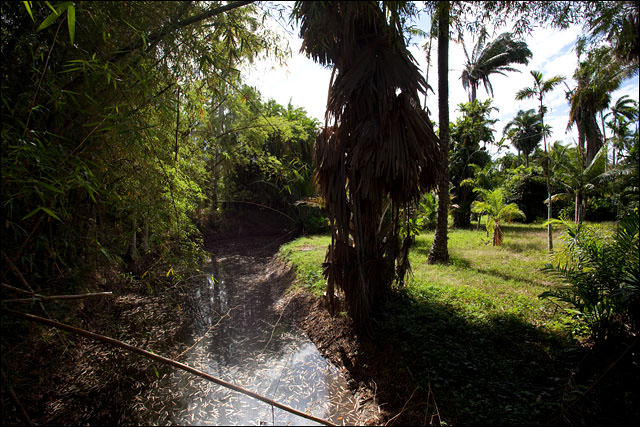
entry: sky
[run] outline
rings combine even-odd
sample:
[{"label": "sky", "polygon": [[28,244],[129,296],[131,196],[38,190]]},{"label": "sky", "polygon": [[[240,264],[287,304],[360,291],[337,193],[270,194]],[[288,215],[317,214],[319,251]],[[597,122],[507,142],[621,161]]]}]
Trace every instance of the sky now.
[{"label": "sky", "polygon": [[[491,118],[496,120],[494,137],[497,141],[501,139],[505,125],[514,118],[519,110],[538,109],[537,100],[515,101],[515,94],[518,90],[534,85],[530,70],[541,71],[545,79],[558,75],[565,76],[567,83],[572,89],[576,84],[572,77],[578,62],[574,47],[576,39],[581,33],[581,26],[573,26],[565,30],[537,28],[525,40],[533,54],[528,65],[514,65],[520,73],[509,73],[505,76],[494,74],[490,79],[494,93],[492,105],[499,110],[492,113]],[[265,100],[272,99],[285,106],[291,101],[295,107],[302,107],[312,116],[323,122],[331,70],[320,66],[299,52],[302,43],[298,29],[292,29],[285,24],[273,22],[269,25],[288,39],[292,55],[282,66],[271,60],[262,60],[243,70],[243,75],[249,85],[257,87]],[[565,145],[577,142],[577,131],[574,126],[570,131],[566,132],[569,109],[565,96],[566,86],[562,84],[543,99],[548,109],[544,122],[552,127],[551,141],[562,141]],[[466,59],[461,44],[449,42],[449,78],[450,120],[454,121],[461,115],[457,104],[468,101],[468,95],[463,88],[460,78]],[[623,83],[620,89],[612,94],[612,103],[625,94],[638,101],[638,75]],[[427,69],[426,57],[422,47],[427,41],[423,39],[409,45],[409,49],[424,74]],[[434,39],[432,50],[432,58],[428,84],[437,91],[437,43]],[[431,119],[438,122],[437,94],[429,93],[427,103]],[[489,96],[481,83],[477,93],[478,100],[486,100]],[[465,42],[470,53],[474,41],[469,33],[464,35]],[[428,18],[424,16],[417,24],[418,28],[427,30]],[[495,36],[508,29],[496,29]],[[490,152],[495,153],[496,149],[491,147]]]}]

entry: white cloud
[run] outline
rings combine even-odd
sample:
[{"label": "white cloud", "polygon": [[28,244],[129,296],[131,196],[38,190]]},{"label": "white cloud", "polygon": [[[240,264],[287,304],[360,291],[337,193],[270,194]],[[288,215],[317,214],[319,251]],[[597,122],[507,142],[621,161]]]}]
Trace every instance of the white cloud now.
[{"label": "white cloud", "polygon": [[[576,54],[573,48],[576,39],[581,32],[581,27],[573,26],[565,30],[542,28],[537,29],[526,39],[533,56],[528,66],[516,66],[522,73],[510,73],[506,76],[494,75],[491,79],[494,93],[493,105],[500,109],[491,116],[497,119],[495,136],[499,141],[505,124],[515,116],[518,110],[538,109],[536,100],[515,101],[515,92],[534,83],[529,70],[540,70],[545,78],[564,74],[570,87],[576,85],[571,78],[577,64]],[[290,43],[293,54],[286,67],[279,67],[268,61],[259,62],[250,70],[244,73],[248,83],[258,87],[265,99],[272,98],[285,106],[291,98],[294,105],[304,107],[310,115],[322,121],[326,107],[326,100],[331,71],[320,66],[299,52],[301,41],[296,30],[290,38]],[[568,116],[568,104],[565,98],[566,87],[562,84],[544,99],[549,111],[544,121],[553,127],[552,140],[560,140],[567,143],[577,140],[577,133],[574,129],[565,134]],[[450,121],[460,116],[457,105],[468,100],[468,96],[461,84],[460,75],[464,66],[465,58],[462,45],[450,41],[449,68],[449,83]],[[433,121],[438,121],[437,94],[437,41],[434,39],[431,54],[431,66],[429,72],[429,83],[436,93],[428,93],[427,103]],[[628,94],[634,99],[638,99],[638,78],[634,77],[611,96],[613,101],[624,94]],[[417,61],[422,72],[426,73],[426,57],[421,47],[413,45],[408,48]],[[478,90],[478,99],[482,100],[488,98],[481,86]],[[426,29],[427,19],[421,19],[419,24]],[[470,48],[472,37],[467,35],[467,43]],[[418,44],[424,45],[424,40]]]}]

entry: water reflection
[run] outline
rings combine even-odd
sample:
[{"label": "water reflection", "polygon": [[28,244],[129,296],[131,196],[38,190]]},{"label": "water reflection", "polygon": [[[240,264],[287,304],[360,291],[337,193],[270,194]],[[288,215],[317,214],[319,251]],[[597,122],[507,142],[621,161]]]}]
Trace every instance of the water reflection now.
[{"label": "water reflection", "polygon": [[[264,273],[268,260],[255,257],[236,255],[213,260],[205,269],[209,275],[193,283],[195,299],[190,311],[193,315],[193,335],[184,342],[190,344],[207,332],[204,339],[181,359],[186,364],[300,410],[338,423],[357,424],[356,403],[341,373],[320,355],[317,349],[303,334],[273,311],[272,305],[279,292],[273,288],[274,277],[265,278]],[[158,381],[157,390],[167,396],[154,396],[163,400],[163,409],[150,416],[152,424],[211,425],[315,425],[316,423],[177,370]]]}]

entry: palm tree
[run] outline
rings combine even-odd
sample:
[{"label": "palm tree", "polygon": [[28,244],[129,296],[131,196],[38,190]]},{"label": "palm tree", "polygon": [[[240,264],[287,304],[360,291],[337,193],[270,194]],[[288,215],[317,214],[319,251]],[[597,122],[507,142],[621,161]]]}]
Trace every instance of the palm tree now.
[{"label": "palm tree", "polygon": [[323,65],[333,65],[326,115],[326,122],[332,122],[317,135],[315,147],[316,176],[331,224],[332,242],[327,251],[324,272],[327,282],[327,294],[332,307],[335,286],[344,291],[348,311],[358,328],[368,330],[370,313],[381,303],[394,282],[401,284],[408,266],[408,249],[412,236],[400,237],[399,230],[405,217],[400,213],[419,201],[423,193],[435,186],[441,160],[439,143],[426,113],[421,109],[418,94],[426,92],[426,83],[405,44],[402,31],[402,15],[406,15],[409,7],[404,3],[350,2],[331,3],[319,2],[295,2],[294,14],[300,24],[304,52]]},{"label": "palm tree", "polygon": [[503,188],[498,188],[494,190],[475,189],[481,195],[482,201],[477,200],[473,202],[472,211],[479,215],[487,214],[487,224],[486,222],[487,233],[493,233],[493,246],[498,246],[502,244],[503,237],[503,233],[501,225],[501,221],[505,221],[509,222],[517,217],[525,219],[525,215],[523,211],[518,208],[517,204],[513,203],[505,205],[505,198]]},{"label": "palm tree", "polygon": [[438,3],[438,92],[439,123],[440,161],[443,169],[438,181],[438,197],[437,220],[434,240],[427,259],[428,264],[439,263],[447,263],[449,259],[447,239],[449,192],[449,167],[448,163],[449,145],[449,107],[448,86],[449,22],[450,4],[447,0]]},{"label": "palm tree", "polygon": [[461,78],[464,89],[469,91],[469,102],[476,100],[476,94],[478,86],[482,82],[487,93],[493,98],[493,89],[489,78],[493,74],[506,75],[507,72],[513,71],[520,72],[509,64],[528,64],[532,54],[527,45],[526,42],[514,40],[512,34],[507,32],[501,34],[494,40],[488,44],[485,44],[487,36],[486,32],[482,31],[477,43],[474,47],[470,58],[464,43],[463,47],[466,58],[466,64],[460,78]]},{"label": "palm tree", "polygon": [[555,182],[565,189],[564,193],[559,193],[552,196],[553,200],[569,196],[573,197],[575,202],[574,222],[582,222],[584,218],[586,202],[590,192],[594,189],[605,169],[607,150],[604,145],[591,162],[585,166],[582,152],[576,147],[568,148],[557,143],[551,151],[551,157],[556,169],[556,173],[554,174]]},{"label": "palm tree", "polygon": [[538,145],[542,138],[542,123],[540,119],[540,115],[536,113],[534,108],[526,111],[520,110],[514,119],[507,123],[503,132],[507,138],[511,139],[513,146],[523,153],[525,157],[526,167],[529,167],[529,155]]},{"label": "palm tree", "polygon": [[638,103],[630,98],[626,94],[616,101],[615,105],[610,108],[611,111],[604,116],[605,119],[611,116],[611,120],[607,123],[609,128],[613,131],[613,144],[612,151],[613,156],[612,161],[614,167],[616,163],[616,149],[620,149],[621,145],[621,141],[628,132],[628,124],[637,120],[638,116]]},{"label": "palm tree", "polygon": [[573,77],[577,82],[577,87],[567,92],[567,98],[570,103],[568,129],[575,124],[579,134],[579,148],[586,153],[584,157],[585,164],[589,164],[593,159],[604,143],[603,136],[596,119],[597,113],[607,108],[610,102],[612,92],[619,88],[625,78],[631,75],[633,68],[629,66],[624,66],[613,59],[610,48],[602,47],[589,52],[586,60],[579,63]]},{"label": "palm tree", "polygon": [[[545,129],[544,120],[544,116],[546,109],[543,103],[544,96],[550,92],[565,79],[563,76],[557,75],[545,81],[541,72],[535,70],[530,72],[534,80],[534,85],[518,91],[515,98],[518,100],[533,98],[537,98],[539,102],[539,112],[542,128]],[[552,199],[548,160],[548,154],[546,138],[546,132],[543,132],[543,140],[545,157],[544,168],[548,197],[547,207],[548,215],[548,250],[552,251],[553,247],[552,234],[552,224],[549,222],[552,218]]]}]

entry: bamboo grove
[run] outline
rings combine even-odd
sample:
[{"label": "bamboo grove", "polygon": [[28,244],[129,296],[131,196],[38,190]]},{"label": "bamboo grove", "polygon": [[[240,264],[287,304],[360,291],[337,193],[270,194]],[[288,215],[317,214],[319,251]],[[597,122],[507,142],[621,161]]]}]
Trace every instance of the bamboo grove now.
[{"label": "bamboo grove", "polygon": [[242,189],[244,173],[268,182],[280,199],[301,199],[311,195],[311,146],[317,124],[302,109],[263,102],[258,92],[241,81],[240,66],[265,55],[282,60],[289,49],[284,40],[261,24],[269,10],[243,2],[84,2],[50,5],[38,2],[2,2],[2,225],[3,279],[14,274],[4,261],[9,259],[26,278],[42,288],[85,286],[79,279],[105,265],[129,262],[130,268],[170,268],[197,260],[202,249],[196,225],[217,214],[222,199],[232,200]]}]

